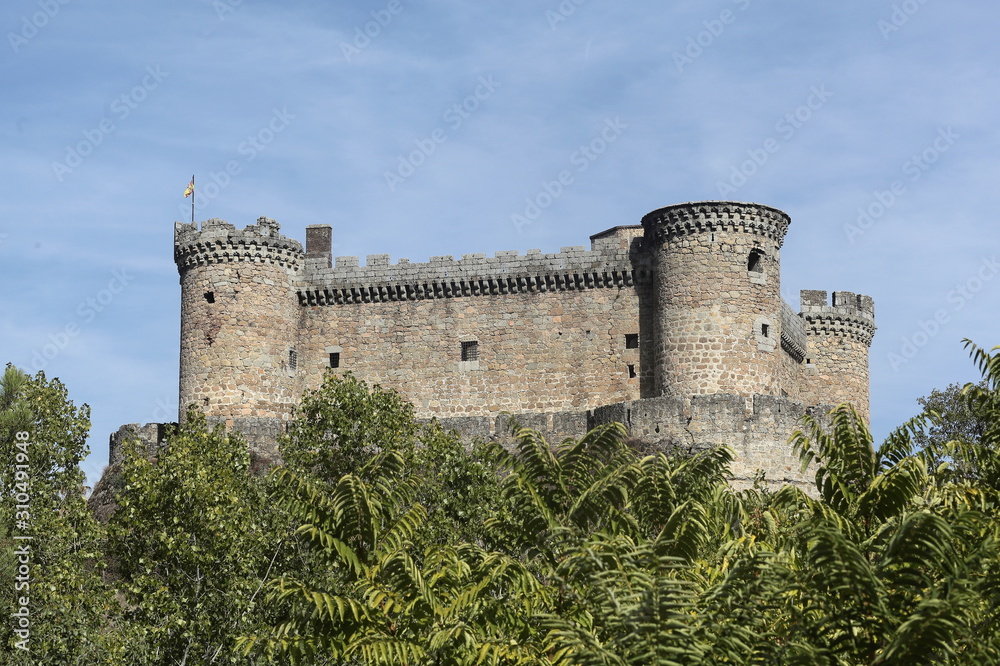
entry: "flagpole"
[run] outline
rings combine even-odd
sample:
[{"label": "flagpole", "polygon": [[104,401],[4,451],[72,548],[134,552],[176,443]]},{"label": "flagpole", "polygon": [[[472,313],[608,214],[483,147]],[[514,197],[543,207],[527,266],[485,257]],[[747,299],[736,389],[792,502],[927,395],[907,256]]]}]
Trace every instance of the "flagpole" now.
[{"label": "flagpole", "polygon": [[194,185],[195,177],[193,173],[191,183],[192,183],[191,204],[191,221],[193,225],[195,221],[195,198]]}]

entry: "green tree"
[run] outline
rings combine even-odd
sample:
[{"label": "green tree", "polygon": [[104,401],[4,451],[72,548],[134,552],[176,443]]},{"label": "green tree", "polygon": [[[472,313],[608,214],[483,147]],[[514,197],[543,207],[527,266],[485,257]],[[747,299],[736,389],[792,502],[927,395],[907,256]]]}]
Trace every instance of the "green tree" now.
[{"label": "green tree", "polygon": [[377,385],[371,387],[348,372],[341,376],[327,372],[320,387],[306,392],[286,435],[278,444],[285,466],[334,485],[343,475],[358,473],[374,457],[384,451],[399,452],[408,462],[412,458],[419,426],[414,419],[413,407],[396,392]]},{"label": "green tree", "polygon": [[[32,377],[8,365],[0,382],[0,539],[2,551],[0,613],[8,619],[21,608],[21,596],[27,600],[29,631],[28,652],[15,648],[15,642],[22,637],[12,634],[12,622],[4,622],[0,634],[7,664],[96,664],[114,654],[117,647],[106,630],[108,618],[113,617],[116,607],[110,590],[101,582],[103,531],[87,509],[84,494],[84,474],[78,465],[90,451],[85,443],[90,426],[88,406],[75,407],[59,379],[47,379],[41,371]],[[22,579],[21,565],[28,568],[27,580]],[[20,549],[14,569],[14,549]],[[32,540],[13,539],[27,534]],[[27,586],[15,591],[15,583]]]},{"label": "green tree", "polygon": [[625,428],[620,424],[610,424],[593,430],[579,440],[568,439],[555,448],[550,447],[539,433],[530,429],[518,429],[515,434],[517,445],[511,453],[496,443],[492,452],[498,471],[503,474],[502,491],[510,512],[509,516],[496,516],[490,525],[504,535],[500,540],[514,555],[543,558],[550,567],[555,565],[550,539],[552,532],[571,527],[583,534],[602,529],[629,519],[623,511],[638,476],[635,456],[625,444]]},{"label": "green tree", "polygon": [[493,468],[488,445],[477,443],[467,446],[455,431],[447,431],[435,421],[421,426],[408,470],[418,479],[414,500],[426,508],[427,516],[416,539],[420,546],[445,545],[466,542],[492,548],[491,531],[486,528],[487,522],[505,511],[500,490],[500,480]]},{"label": "green tree", "polygon": [[[928,396],[918,398],[917,402],[925,413],[934,413],[939,417],[927,429],[917,433],[915,443],[922,448],[942,446],[951,441],[957,440],[972,443],[980,442],[989,424],[984,415],[973,411],[963,395],[966,385],[954,383],[941,390],[934,389]],[[974,385],[981,389],[988,389],[987,380],[984,379]]]},{"label": "green tree", "polygon": [[[984,374],[985,384],[965,386],[960,396],[972,417],[985,424],[977,441],[958,439],[923,447],[919,444],[940,421],[929,415],[910,420],[875,448],[869,429],[848,404],[821,418],[806,417],[791,443],[816,471],[816,490],[734,491],[727,482],[731,452],[721,447],[686,459],[660,454],[642,457],[625,445],[623,427],[611,424],[551,447],[536,431],[518,430],[513,451],[493,445],[488,458],[498,477],[454,476],[497,497],[475,545],[459,528],[445,527],[430,542],[421,539],[428,511],[416,499],[457,451],[448,439],[420,465],[421,446],[386,448],[332,485],[293,471],[279,472],[284,501],[319,562],[343,574],[324,582],[286,575],[271,583],[269,601],[285,618],[269,632],[243,638],[243,648],[305,663],[321,658],[369,664],[832,664],[1000,663],[1000,517],[995,475],[1000,429],[1000,354],[973,348],[973,356]],[[951,474],[955,459],[971,462],[976,474]],[[446,497],[448,482],[424,497]]]},{"label": "green tree", "polygon": [[942,464],[942,477],[955,480],[986,494],[993,510],[1000,508],[1000,346],[987,350],[978,347],[971,340],[964,340],[965,344],[983,376],[981,382],[965,384],[946,404],[943,412],[938,410],[938,427],[942,434],[930,442],[929,449]]},{"label": "green tree", "polygon": [[486,536],[484,524],[499,508],[498,478],[489,466],[489,457],[484,446],[467,447],[456,432],[444,430],[437,421],[422,424],[415,419],[413,407],[398,392],[359,380],[349,373],[339,376],[329,372],[318,389],[307,392],[279,447],[286,467],[300,475],[311,477],[331,490],[343,475],[352,474],[370,481],[377,472],[369,463],[384,453],[399,454],[406,475],[416,475],[420,480],[413,500],[426,508],[428,519],[422,522],[421,533],[415,537],[422,545],[453,543],[462,540],[481,543]]},{"label": "green tree", "polygon": [[0,432],[4,442],[10,441],[14,433],[24,430],[29,427],[31,420],[31,413],[24,399],[26,390],[30,381],[30,377],[12,365],[8,364],[0,380]]},{"label": "green tree", "polygon": [[[270,632],[249,635],[239,640],[246,654],[260,646],[269,657],[277,654],[296,662],[325,655],[335,658],[347,656],[357,635],[367,630],[373,623],[372,609],[350,593],[351,587],[368,572],[374,563],[395,552],[413,535],[425,514],[419,505],[406,510],[412,495],[412,485],[400,481],[403,459],[398,453],[384,452],[359,469],[362,475],[344,474],[332,489],[310,476],[283,469],[273,471],[279,501],[301,523],[297,531],[314,549],[323,566],[338,573],[331,583],[305,579],[292,573],[273,579],[269,585],[269,600],[283,614],[283,620]],[[404,655],[409,654],[407,646],[401,646]],[[361,476],[374,477],[367,483]]]},{"label": "green tree", "polygon": [[871,663],[981,663],[997,660],[996,644],[979,636],[986,610],[995,600],[995,594],[981,579],[997,556],[996,532],[984,514],[971,506],[946,501],[932,483],[927,464],[933,460],[926,451],[915,451],[915,434],[929,419],[921,416],[896,429],[877,450],[867,429],[852,407],[843,404],[831,413],[829,430],[809,416],[793,439],[805,463],[816,461],[818,500],[788,486],[774,497],[778,515],[797,524],[788,541],[777,544],[785,569],[775,568],[769,577],[776,581],[768,596],[780,619],[775,625],[775,638],[796,646],[797,655],[817,663],[844,664]]},{"label": "green tree", "polygon": [[244,663],[234,652],[234,637],[250,631],[262,621],[260,606],[263,583],[270,577],[269,570],[284,553],[282,520],[270,507],[265,481],[250,474],[247,444],[236,434],[227,434],[220,425],[210,431],[203,416],[194,409],[151,460],[137,442],[126,443],[122,487],[109,526],[109,554],[115,566],[118,587],[126,606],[121,632],[129,647],[122,663],[161,664],[205,664]]},{"label": "green tree", "polygon": [[498,449],[497,456],[508,473],[502,485],[516,521],[492,523],[506,535],[507,547],[521,554],[544,588],[547,603],[519,619],[527,627],[538,627],[522,654],[534,655],[511,663],[532,663],[531,659],[544,655],[547,664],[704,664],[737,662],[753,639],[750,608],[730,622],[720,611],[724,601],[719,592],[730,568],[728,559],[739,555],[741,502],[726,482],[731,452],[721,448],[683,459],[660,454],[640,458],[625,443],[625,429],[619,424],[611,424],[551,447],[533,430],[518,431],[519,444],[511,454]]},{"label": "green tree", "polygon": [[282,504],[302,523],[298,529],[326,568],[343,572],[332,586],[286,574],[271,582],[269,601],[283,612],[283,620],[268,633],[247,636],[240,641],[246,654],[258,649],[270,658],[310,664],[327,658],[337,663],[400,664],[476,664],[489,655],[493,664],[500,658],[534,659],[537,646],[524,639],[536,632],[525,622],[546,596],[540,584],[521,562],[472,544],[433,545],[424,550],[414,542],[427,515],[422,505],[412,502],[422,479],[405,475],[403,458],[396,452],[383,452],[355,475],[344,475],[331,491],[314,480],[284,469],[275,472]]}]

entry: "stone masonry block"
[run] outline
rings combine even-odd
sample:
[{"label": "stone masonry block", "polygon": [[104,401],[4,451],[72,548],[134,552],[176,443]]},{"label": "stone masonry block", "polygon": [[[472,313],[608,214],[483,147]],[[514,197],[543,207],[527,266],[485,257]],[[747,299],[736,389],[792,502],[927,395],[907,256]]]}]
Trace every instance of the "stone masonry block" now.
[{"label": "stone masonry block", "polygon": [[588,416],[587,412],[561,412],[552,414],[552,425],[549,431],[550,437],[548,438],[550,442],[559,441],[568,437],[578,438],[588,430]]},{"label": "stone masonry block", "polygon": [[838,307],[847,308],[852,310],[857,308],[857,294],[853,292],[843,291],[835,291],[832,295],[832,307]]},{"label": "stone masonry block", "polygon": [[491,428],[492,420],[488,417],[452,417],[437,419],[441,426],[447,430],[454,430],[458,432],[466,439],[478,438],[479,439],[488,439],[491,435]]},{"label": "stone masonry block", "polygon": [[523,413],[519,414],[502,414],[496,417],[494,431],[497,437],[509,437],[510,428],[510,424],[512,420],[516,421],[521,428],[527,428],[536,430],[544,434],[549,429],[548,424],[548,415],[543,413]]},{"label": "stone masonry block", "polygon": [[617,403],[598,407],[593,410],[593,421],[595,426],[615,422],[624,423],[627,428],[630,424],[630,403],[626,402]]},{"label": "stone masonry block", "polygon": [[823,307],[829,304],[827,297],[827,291],[823,290],[800,290],[800,306],[804,309],[807,307]]}]

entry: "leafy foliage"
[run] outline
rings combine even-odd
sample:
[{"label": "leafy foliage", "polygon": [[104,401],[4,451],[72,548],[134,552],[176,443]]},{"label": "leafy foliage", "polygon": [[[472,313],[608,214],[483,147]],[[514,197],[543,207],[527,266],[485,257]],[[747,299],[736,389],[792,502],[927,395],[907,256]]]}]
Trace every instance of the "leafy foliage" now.
[{"label": "leafy foliage", "polygon": [[1000,359],[999,346],[987,351],[966,340],[966,347],[970,348],[973,359],[983,375],[982,381],[977,384],[971,383],[966,384],[956,398],[956,409],[961,414],[969,414],[961,429],[948,429],[955,436],[947,442],[938,442],[929,448],[939,458],[951,463],[945,466],[949,478],[966,486],[973,486],[985,493],[991,505],[996,508],[1000,502]]},{"label": "leafy foliage", "polygon": [[248,473],[249,455],[245,442],[237,435],[227,435],[221,426],[209,431],[204,415],[192,410],[183,424],[167,438],[165,446],[150,460],[135,441],[125,446],[124,485],[118,499],[118,507],[109,524],[109,554],[117,567],[118,589],[126,601],[122,630],[127,646],[125,657],[137,663],[164,664],[242,663],[233,652],[232,637],[251,629],[262,618],[257,605],[268,570],[282,550],[281,521],[265,509],[270,505],[262,482]]},{"label": "leafy foliage", "polygon": [[[929,395],[916,400],[925,413],[934,413],[939,416],[932,425],[917,435],[915,442],[920,448],[940,447],[951,441],[977,442],[981,439],[988,425],[987,416],[981,412],[973,410],[963,398],[964,384],[954,383],[941,390],[933,390]],[[983,379],[975,385],[982,389],[988,389],[987,380]]]},{"label": "leafy foliage", "polygon": [[[515,428],[512,448],[491,444],[468,447],[436,423],[419,423],[399,394],[346,377],[330,377],[306,398],[281,448],[285,463],[266,478],[252,476],[245,444],[193,413],[152,460],[136,446],[128,447],[119,500],[107,537],[83,510],[78,463],[85,451],[86,412],[71,406],[60,383],[8,371],[0,381],[0,422],[5,456],[14,455],[9,434],[25,427],[36,434],[43,530],[38,552],[46,572],[38,616],[48,663],[169,664],[671,664],[1000,664],[1000,347],[987,351],[967,343],[984,380],[951,393],[876,446],[864,421],[845,403],[822,417],[805,417],[790,442],[815,477],[814,487],[756,487],[738,493],[727,483],[732,452],[722,448],[680,458],[664,452],[643,456],[626,444],[624,428],[614,423],[552,445],[535,431]],[[0,570],[8,581],[12,575],[10,502],[0,512]],[[7,497],[17,480],[5,471],[0,483]]]},{"label": "leafy foliage", "polygon": [[354,474],[363,469],[372,458],[384,451],[398,452],[409,460],[412,455],[419,427],[413,417],[413,407],[396,392],[384,389],[377,385],[370,387],[347,371],[342,376],[327,372],[320,387],[305,394],[287,434],[279,444],[286,466],[326,482],[335,483],[343,475]]},{"label": "leafy foliage", "polygon": [[[641,458],[626,446],[621,425],[602,426],[581,438],[550,446],[536,431],[518,430],[513,451],[494,445],[487,456],[499,478],[499,500],[483,531],[494,552],[453,539],[454,545],[418,547],[419,524],[384,546],[372,547],[374,532],[344,519],[343,515],[372,516],[373,524],[393,523],[406,515],[425,515],[411,494],[427,477],[391,463],[395,484],[377,484],[345,476],[330,500],[320,492],[297,493],[289,508],[330,565],[350,571],[351,579],[335,596],[283,578],[274,583],[275,601],[296,596],[299,608],[266,644],[271,653],[306,661],[322,653],[365,663],[548,664],[752,664],[987,663],[997,659],[998,567],[996,506],[989,497],[993,460],[989,425],[977,442],[942,445],[942,450],[976,462],[977,476],[955,477],[941,455],[918,446],[937,417],[931,412],[902,425],[877,449],[865,424],[849,405],[841,405],[823,419],[806,417],[791,443],[816,473],[815,491],[791,487],[734,492],[726,482],[731,453],[723,448],[678,460],[662,454]],[[962,393],[970,409],[987,424],[998,423],[996,381]],[[986,374],[1000,368],[1000,362],[986,354],[974,355]],[[339,497],[364,498],[364,511]],[[281,484],[301,489],[301,482],[285,475]],[[247,638],[243,646],[249,650],[261,639]]]},{"label": "leafy foliage", "polygon": [[[108,641],[105,619],[115,609],[111,593],[101,584],[101,555],[103,532],[86,507],[80,462],[88,453],[86,439],[89,428],[89,407],[76,407],[68,398],[66,387],[57,379],[48,379],[41,371],[32,377],[8,365],[0,383],[0,580],[0,611],[6,619],[0,631],[7,664],[32,664],[98,663],[114,650]],[[29,653],[16,648],[10,619],[24,597],[30,617]],[[32,537],[30,541],[13,539],[15,535]],[[17,569],[25,564],[27,576]],[[28,546],[30,553],[16,552]]]}]

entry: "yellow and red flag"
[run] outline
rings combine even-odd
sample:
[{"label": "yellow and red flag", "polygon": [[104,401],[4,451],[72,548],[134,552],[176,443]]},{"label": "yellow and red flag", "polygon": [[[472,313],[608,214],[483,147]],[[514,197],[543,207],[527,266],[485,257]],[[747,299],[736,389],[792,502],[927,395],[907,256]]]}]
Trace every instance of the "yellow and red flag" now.
[{"label": "yellow and red flag", "polygon": [[194,193],[194,177],[192,177],[191,181],[186,188],[183,195],[185,199],[186,198]]}]

